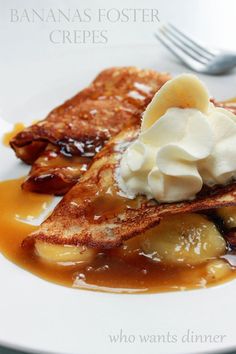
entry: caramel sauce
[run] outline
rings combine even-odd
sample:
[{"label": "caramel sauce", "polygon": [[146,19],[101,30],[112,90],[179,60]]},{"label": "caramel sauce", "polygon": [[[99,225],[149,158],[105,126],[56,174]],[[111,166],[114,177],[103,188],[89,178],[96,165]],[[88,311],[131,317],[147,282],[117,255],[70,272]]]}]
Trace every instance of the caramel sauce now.
[{"label": "caramel sauce", "polygon": [[5,146],[9,146],[9,144],[12,138],[25,128],[24,124],[22,123],[16,123],[13,128],[13,130],[4,134],[3,139],[3,143]]},{"label": "caramel sauce", "polygon": [[58,148],[50,144],[49,144],[45,151],[43,152],[33,164],[32,168],[28,177],[23,185],[23,189],[33,192],[41,193],[45,193],[59,195],[65,194],[79,179],[87,169],[92,160],[89,158],[78,156],[66,156],[61,153]]},{"label": "caramel sauce", "polygon": [[39,216],[49,205],[52,200],[52,196],[24,192],[21,188],[23,177],[18,179],[0,182],[0,226],[1,224],[0,233],[0,252],[13,262],[27,269],[31,270],[31,261],[25,255],[21,247],[21,243],[25,236],[34,231],[36,227],[22,221],[30,221]]},{"label": "caramel sauce", "polygon": [[91,161],[91,159],[89,158],[78,156],[74,156],[68,157],[62,154],[57,151],[50,151],[47,156],[41,157],[38,160],[39,163],[41,167],[63,168],[75,169],[77,170],[79,165],[80,170],[83,169],[86,171],[88,165]]},{"label": "caramel sauce", "polygon": [[136,208],[139,206],[139,202],[137,198],[132,200],[133,199],[128,199],[123,197],[119,194],[115,188],[110,187],[107,191],[99,190],[94,198],[91,202],[86,209],[86,216],[92,223],[95,221],[100,221],[101,219],[115,217],[115,215],[120,214],[127,209],[132,208]]},{"label": "caramel sauce", "polygon": [[[0,182],[0,223],[1,227],[0,236],[0,252],[11,261],[23,268],[44,279],[64,286],[103,291],[132,293],[157,292],[179,290],[205,287],[216,283],[215,279],[207,280],[206,275],[206,265],[204,264],[197,266],[169,266],[159,263],[154,262],[141,254],[138,248],[138,237],[128,241],[126,245],[121,248],[100,252],[98,251],[92,263],[83,265],[75,264],[52,264],[42,260],[30,250],[21,247],[22,240],[37,227],[22,222],[22,219],[31,220],[36,217],[48,206],[52,199],[50,196],[23,191],[21,188],[22,178],[20,179]],[[232,270],[227,277],[220,281],[218,279],[217,284],[235,277],[235,272]],[[99,207],[99,200],[94,211],[103,213]],[[104,210],[105,214],[112,205],[108,203]]]}]

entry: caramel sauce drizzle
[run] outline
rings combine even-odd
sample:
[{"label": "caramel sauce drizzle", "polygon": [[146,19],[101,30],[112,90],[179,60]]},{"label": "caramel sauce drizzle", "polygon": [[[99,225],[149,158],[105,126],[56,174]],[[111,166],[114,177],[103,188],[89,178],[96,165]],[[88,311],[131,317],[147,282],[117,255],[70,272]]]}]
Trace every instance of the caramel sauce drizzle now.
[{"label": "caramel sauce drizzle", "polygon": [[[133,293],[158,292],[198,288],[205,286],[214,284],[214,281],[207,283],[201,283],[205,275],[205,264],[196,266],[168,266],[164,264],[154,262],[143,256],[136,245],[138,239],[137,237],[128,241],[132,246],[131,257],[126,246],[108,251],[98,251],[94,259],[91,264],[80,265],[75,263],[65,264],[51,264],[42,260],[31,250],[25,249],[21,247],[22,241],[37,228],[22,221],[25,220],[31,220],[37,217],[48,207],[52,200],[51,196],[23,191],[21,187],[23,179],[19,179],[0,182],[0,223],[1,227],[0,232],[0,252],[7,258],[19,266],[42,278],[51,282],[70,287],[103,291]],[[100,195],[92,207],[91,216],[101,217],[109,212],[114,206],[110,196],[106,194],[105,199],[100,200]],[[114,207],[123,208],[122,200],[123,198],[119,197],[119,201]],[[223,282],[236,276],[233,270],[226,280],[224,277]],[[103,203],[103,207],[100,209],[101,203]]]},{"label": "caramel sauce drizzle", "polygon": [[101,219],[114,217],[118,214],[120,214],[127,209],[133,208],[134,209],[138,207],[139,205],[138,199],[128,199],[121,196],[115,188],[110,188],[105,191],[101,190],[97,193],[95,197],[91,202],[86,209],[86,217],[93,223]]},{"label": "caramel sauce drizzle", "polygon": [[9,146],[9,144],[12,138],[20,132],[25,128],[25,125],[22,123],[15,123],[15,124],[12,131],[5,133],[3,137],[2,141],[5,146]]}]

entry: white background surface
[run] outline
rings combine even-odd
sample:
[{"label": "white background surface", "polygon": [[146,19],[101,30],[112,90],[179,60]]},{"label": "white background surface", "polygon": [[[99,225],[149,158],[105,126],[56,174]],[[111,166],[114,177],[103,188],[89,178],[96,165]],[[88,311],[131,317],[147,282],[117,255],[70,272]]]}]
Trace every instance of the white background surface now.
[{"label": "white background surface", "polygon": [[[99,23],[96,16],[98,9],[123,8],[153,8],[158,10],[160,22],[171,22],[187,33],[208,44],[236,51],[236,43],[235,39],[236,27],[235,15],[236,11],[236,0],[230,0],[131,0],[103,0],[95,1],[89,0],[71,1],[59,0],[55,1],[45,0],[0,0],[0,41],[1,45],[0,66],[0,76],[4,84],[0,88],[0,116],[5,119],[15,121],[21,119],[22,106],[34,87],[35,95],[35,82],[39,75],[41,79],[37,81],[37,89],[40,94],[46,96],[48,101],[42,107],[38,100],[31,97],[25,117],[30,119],[39,118],[46,114],[49,110],[87,83],[91,76],[84,82],[80,81],[79,72],[92,71],[93,76],[100,67],[98,63],[96,52],[97,48],[104,49],[104,66],[119,64],[119,57],[116,62],[111,62],[107,56],[106,49],[110,47],[121,47],[118,56],[123,56],[122,65],[133,65],[128,60],[129,55],[125,56],[125,51],[132,51],[132,45],[139,44],[153,46],[153,52],[146,53],[145,48],[141,54],[145,59],[149,55],[155,69],[171,71],[172,67],[164,65],[166,56],[173,65],[177,64],[177,71],[181,72],[185,70],[172,55],[167,52],[155,38],[153,34],[160,23],[125,22],[111,23],[107,21]],[[69,9],[73,12],[77,7],[80,11],[86,8],[91,8],[93,21],[89,23],[70,22],[63,20],[54,22],[50,19],[42,21],[30,19],[29,23],[25,18],[16,22],[11,22],[11,9],[16,9],[21,16],[25,8],[30,15],[33,8],[40,13],[41,8],[47,14],[51,7],[55,13],[58,8],[65,12]],[[109,39],[107,44],[53,44],[49,39],[50,31],[63,30],[103,29],[107,30]],[[236,94],[230,89],[236,82],[236,75],[230,77],[226,76],[222,80],[212,79],[211,93],[218,98],[227,98]],[[82,68],[79,63],[81,57],[87,57],[86,66]],[[67,70],[73,64],[74,73],[73,77],[68,77]],[[59,70],[54,65],[55,60],[62,62]],[[51,91],[60,86],[59,94]],[[224,90],[219,91],[220,85],[224,85]],[[163,61],[157,61],[163,55]]]},{"label": "white background surface", "polygon": [[[90,354],[99,353],[131,354],[148,353],[204,353],[208,350],[228,348],[236,345],[235,338],[235,300],[236,282],[232,282],[219,287],[198,291],[133,296],[105,294],[71,290],[45,282],[18,268],[1,257],[0,262],[0,341],[27,348],[62,353]],[[87,84],[100,69],[113,65],[134,65],[168,71],[174,74],[187,70],[162,48],[152,35],[158,24],[120,24],[103,26],[109,30],[109,45],[55,45],[49,42],[48,33],[57,27],[74,29],[74,24],[26,23],[9,23],[9,8],[27,9],[34,8],[106,8],[110,7],[143,8],[158,8],[161,21],[172,22],[188,33],[216,46],[236,50],[235,31],[235,1],[196,1],[190,0],[172,1],[40,1],[21,1],[0,1],[0,36],[1,44],[0,67],[0,116],[8,121],[29,121],[43,117],[52,108]],[[201,334],[226,334],[228,338],[221,344],[170,343],[141,345],[128,343],[110,344],[108,336],[119,333],[121,327],[126,334],[177,334],[179,339],[188,329]],[[235,74],[222,77],[202,77],[215,97],[224,98],[236,96],[235,87],[236,82]],[[10,178],[26,172],[15,159],[11,150],[0,147],[0,179]],[[91,23],[89,28],[96,28],[99,24]]]}]

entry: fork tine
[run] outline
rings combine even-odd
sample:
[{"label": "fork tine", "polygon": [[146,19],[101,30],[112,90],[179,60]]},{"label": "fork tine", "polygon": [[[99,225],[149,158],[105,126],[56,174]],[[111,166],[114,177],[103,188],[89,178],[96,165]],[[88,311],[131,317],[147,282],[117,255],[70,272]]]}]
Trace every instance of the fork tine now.
[{"label": "fork tine", "polygon": [[195,40],[194,40],[181,31],[176,27],[170,23],[168,23],[168,26],[172,28],[173,31],[177,32],[177,33],[188,41],[199,49],[206,53],[207,54],[211,56],[215,56],[217,53],[217,51],[211,50],[208,49],[204,47],[199,43]]},{"label": "fork tine", "polygon": [[183,52],[182,52],[176,47],[169,45],[165,37],[161,38],[163,37],[159,34],[161,33],[154,33],[155,37],[170,51],[177,57],[183,62],[190,68],[193,69],[193,68],[197,71],[201,71],[203,65],[191,58],[186,54]]},{"label": "fork tine", "polygon": [[168,26],[170,25],[168,24],[162,26],[167,33],[168,33],[181,43],[188,48],[197,55],[206,59],[206,60],[210,60],[212,59],[212,55],[206,53],[194,45],[189,43],[185,38],[180,36],[177,32],[172,29],[173,28]]},{"label": "fork tine", "polygon": [[192,51],[188,49],[183,45],[175,39],[168,33],[163,29],[165,28],[160,28],[161,33],[168,38],[168,39],[172,44],[180,49],[180,51],[184,52],[185,54],[189,56],[193,59],[205,65],[207,60],[202,57],[200,57],[192,52]]}]

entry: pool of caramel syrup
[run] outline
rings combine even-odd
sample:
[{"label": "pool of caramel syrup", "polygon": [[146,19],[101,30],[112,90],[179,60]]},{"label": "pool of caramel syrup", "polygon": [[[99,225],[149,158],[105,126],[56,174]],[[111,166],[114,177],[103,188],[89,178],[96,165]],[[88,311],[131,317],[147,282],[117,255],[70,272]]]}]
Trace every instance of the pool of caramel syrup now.
[{"label": "pool of caramel syrup", "polygon": [[[53,199],[52,196],[34,193],[22,190],[21,185],[24,179],[19,179],[4,181],[0,182],[0,252],[7,258],[19,266],[40,277],[48,281],[65,286],[77,288],[111,292],[126,293],[149,293],[200,288],[221,283],[236,277],[236,271],[234,267],[225,278],[218,280],[207,277],[206,270],[206,264],[202,264],[197,266],[186,266],[180,265],[170,266],[159,262],[155,262],[141,254],[139,248],[134,252],[128,258],[124,248],[119,248],[107,251],[98,251],[93,261],[89,264],[64,263],[58,264],[50,263],[42,260],[36,255],[32,249],[25,249],[20,246],[22,242],[36,227],[24,222],[31,221],[36,218],[49,206]],[[5,144],[8,144],[7,139],[14,135],[9,133],[9,137],[4,139]],[[106,209],[102,200],[99,200],[99,204],[96,208],[102,205]],[[112,205],[113,208],[120,207],[119,205]],[[136,242],[134,237],[132,242]],[[111,206],[109,202],[109,210]]]},{"label": "pool of caramel syrup", "polygon": [[[128,257],[123,249],[116,249],[108,251],[98,251],[92,263],[82,265],[74,263],[70,264],[55,264],[43,261],[36,255],[32,249],[25,249],[21,247],[22,241],[37,227],[25,223],[25,219],[30,221],[40,215],[50,204],[52,200],[52,196],[26,192],[21,189],[22,178],[18,179],[0,182],[0,223],[1,227],[0,236],[0,252],[11,261],[34,274],[44,279],[64,286],[103,291],[133,293],[158,292],[198,288],[215,284],[214,279],[206,280],[206,268],[205,264],[197,266],[168,266],[161,263],[157,263],[139,254],[138,250]],[[233,268],[228,277],[220,281],[225,281],[236,276]]]}]

